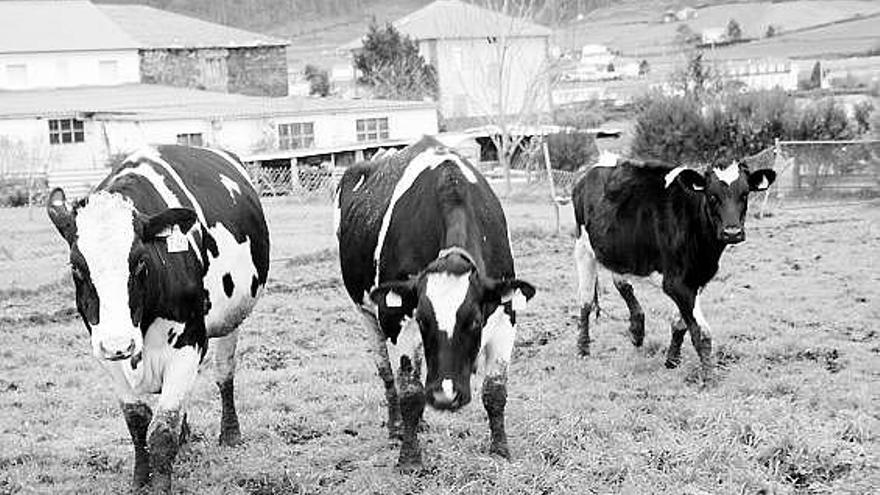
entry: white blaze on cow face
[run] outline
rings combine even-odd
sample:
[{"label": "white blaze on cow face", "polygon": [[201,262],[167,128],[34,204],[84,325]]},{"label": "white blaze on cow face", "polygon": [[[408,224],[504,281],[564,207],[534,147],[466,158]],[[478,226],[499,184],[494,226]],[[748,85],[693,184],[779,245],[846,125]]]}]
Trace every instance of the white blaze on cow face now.
[{"label": "white blaze on cow face", "polygon": [[681,173],[688,167],[680,166],[675,168],[668,172],[665,176],[665,188],[669,188],[670,186]]},{"label": "white blaze on cow face", "polygon": [[714,169],[715,174],[718,178],[729,186],[739,178],[740,174],[739,166],[736,162],[732,162],[729,166],[723,169],[719,168]]},{"label": "white blaze on cow face", "polygon": [[465,299],[470,286],[470,271],[460,275],[443,272],[431,273],[427,274],[426,281],[425,296],[431,303],[439,330],[444,331],[451,340],[454,334],[457,313]]},{"label": "white blaze on cow face", "polygon": [[99,302],[98,323],[92,326],[92,348],[95,356],[101,358],[113,358],[119,356],[126,356],[140,352],[143,346],[142,334],[131,318],[128,284],[130,275],[129,256],[135,239],[134,222],[135,209],[132,203],[120,195],[101,191],[90,196],[87,204],[79,210],[76,219],[78,236],[77,247],[85,260],[88,267],[91,280],[95,288]]}]

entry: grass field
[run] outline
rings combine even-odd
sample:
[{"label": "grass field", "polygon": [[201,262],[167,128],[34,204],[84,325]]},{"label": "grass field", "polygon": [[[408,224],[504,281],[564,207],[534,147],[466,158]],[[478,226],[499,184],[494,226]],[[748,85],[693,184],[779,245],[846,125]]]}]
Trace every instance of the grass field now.
[{"label": "grass field", "polygon": [[[880,337],[876,331],[880,312],[880,204],[787,204],[768,219],[748,219],[748,241],[725,252],[720,273],[705,291],[704,308],[715,334],[718,380],[704,389],[696,382],[696,354],[686,345],[682,368],[670,372],[662,367],[674,307],[650,281],[635,286],[648,315],[646,345],[633,350],[625,337],[626,311],[605,273],[600,274],[602,315],[594,327],[593,357],[575,358],[576,309],[570,212],[564,211],[564,234],[554,235],[552,210],[545,204],[515,204],[507,208],[519,276],[534,283],[540,292],[521,316],[510,380],[507,419],[513,457],[510,463],[488,456],[488,426],[479,400],[457,413],[426,412],[429,430],[422,435],[426,469],[413,475],[400,475],[394,467],[398,448],[386,439],[382,386],[366,353],[358,319],[343,292],[332,237],[329,207],[273,202],[267,206],[274,240],[272,271],[266,293],[242,331],[237,397],[245,444],[235,449],[216,446],[220,403],[208,368],[201,375],[188,410],[195,437],[176,460],[177,486],[183,494],[344,493],[657,493],[698,494],[873,493],[880,484],[880,387]],[[0,493],[120,493],[126,489],[133,461],[128,433],[115,401],[88,352],[87,333],[73,313],[70,283],[63,279],[33,290],[0,291]],[[54,239],[48,223],[3,220],[4,229],[30,229],[28,239]]]}]

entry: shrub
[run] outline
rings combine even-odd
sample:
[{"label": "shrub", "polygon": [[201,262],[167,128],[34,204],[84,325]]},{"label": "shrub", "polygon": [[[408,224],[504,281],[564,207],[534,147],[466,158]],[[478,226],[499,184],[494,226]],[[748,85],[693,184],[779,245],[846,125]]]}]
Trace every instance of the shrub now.
[{"label": "shrub", "polygon": [[726,28],[727,37],[729,41],[740,41],[742,38],[742,30],[738,22],[734,19],[730,19],[730,20]]},{"label": "shrub", "polygon": [[593,163],[598,156],[598,150],[595,141],[591,135],[583,132],[564,132],[548,135],[548,147],[552,169],[570,171],[574,171],[586,164]]},{"label": "shrub", "polygon": [[585,129],[594,128],[600,126],[605,120],[603,113],[598,102],[590,102],[580,104],[558,107],[554,110],[553,117],[554,124],[565,127],[569,127],[577,129]]}]

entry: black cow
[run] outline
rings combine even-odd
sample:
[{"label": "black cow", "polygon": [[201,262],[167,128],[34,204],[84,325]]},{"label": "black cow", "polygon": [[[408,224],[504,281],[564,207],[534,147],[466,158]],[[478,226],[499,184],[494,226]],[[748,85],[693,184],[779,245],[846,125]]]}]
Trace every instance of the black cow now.
[{"label": "black cow", "polygon": [[[86,198],[70,206],[60,188],[53,191],[48,202],[48,214],[69,245],[77,308],[91,336],[92,351],[108,374],[110,385],[118,397],[135,447],[134,487],[141,488],[151,483],[156,491],[170,491],[172,463],[187,429],[182,403],[190,392],[210,338],[216,338],[214,359],[222,403],[219,443],[232,446],[240,441],[240,430],[234,403],[233,383],[238,326],[252,310],[266,282],[269,256],[269,236],[259,198],[237,158],[219,150],[160,145],[131,155]],[[160,394],[154,411],[145,402],[146,394]]]},{"label": "black cow", "polygon": [[[432,138],[428,137],[388,158],[352,167],[343,174],[337,193],[339,250],[345,288],[363,317],[387,400],[389,435],[403,438],[398,465],[407,469],[422,463],[416,430],[426,402],[437,409],[456,410],[471,401],[470,375],[485,367],[482,397],[489,419],[492,438],[491,452],[509,458],[504,422],[507,372],[515,335],[515,311],[536,293],[534,287],[516,278],[504,213],[489,185],[470,163]],[[390,340],[401,353],[397,389],[385,341]],[[426,383],[421,384],[419,347],[423,345],[427,369]]]},{"label": "black cow", "polygon": [[712,370],[711,339],[708,325],[700,309],[699,294],[717,272],[720,256],[727,245],[742,242],[745,238],[744,224],[749,192],[766,190],[776,178],[773,170],[760,170],[750,173],[746,166],[734,163],[726,167],[711,166],[703,173],[658,162],[613,159],[590,169],[578,180],[573,189],[573,203],[578,234],[575,255],[579,278],[580,328],[578,347],[582,355],[589,355],[589,316],[596,300],[597,261],[612,272],[614,285],[626,302],[630,313],[630,339],[635,346],[641,346],[644,338],[644,313],[626,276],[647,276],[656,271],[663,275],[663,291],[677,304],[681,318],[672,326],[672,335],[665,366],[673,369],[680,364],[680,351],[685,331],[689,331],[706,376]]}]

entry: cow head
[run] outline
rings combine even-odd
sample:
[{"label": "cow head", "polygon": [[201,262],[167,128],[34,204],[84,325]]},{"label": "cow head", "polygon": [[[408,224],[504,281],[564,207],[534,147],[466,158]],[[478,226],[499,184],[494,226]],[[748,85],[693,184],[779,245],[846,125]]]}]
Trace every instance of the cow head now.
[{"label": "cow head", "polygon": [[369,295],[380,311],[380,319],[383,314],[398,315],[413,314],[420,329],[427,364],[426,399],[429,405],[438,409],[455,410],[471,402],[470,379],[481,345],[482,332],[488,318],[500,305],[529,300],[535,295],[535,288],[526,282],[516,279],[499,280],[486,277],[480,273],[472,257],[462,249],[454,248],[444,251],[418,275],[406,281],[397,281],[380,284]]},{"label": "cow head", "polygon": [[735,162],[725,167],[710,167],[703,173],[688,169],[675,169],[667,178],[667,184],[677,180],[685,189],[704,196],[706,208],[713,225],[718,240],[727,244],[735,244],[745,240],[744,223],[748,205],[748,193],[766,190],[775,180],[776,174],[773,170],[761,169],[751,173],[745,165]]},{"label": "cow head", "polygon": [[160,234],[176,224],[185,233],[195,224],[196,216],[192,210],[181,208],[171,208],[151,217],[138,213],[131,201],[121,195],[100,191],[72,206],[67,202],[63,191],[57,188],[50,194],[47,206],[49,217],[70,246],[70,265],[75,285],[77,308],[91,336],[92,350],[96,357],[111,360],[125,359],[140,352],[143,346],[143,334],[140,328],[147,302],[148,287],[167,261],[157,257],[156,243]]}]

